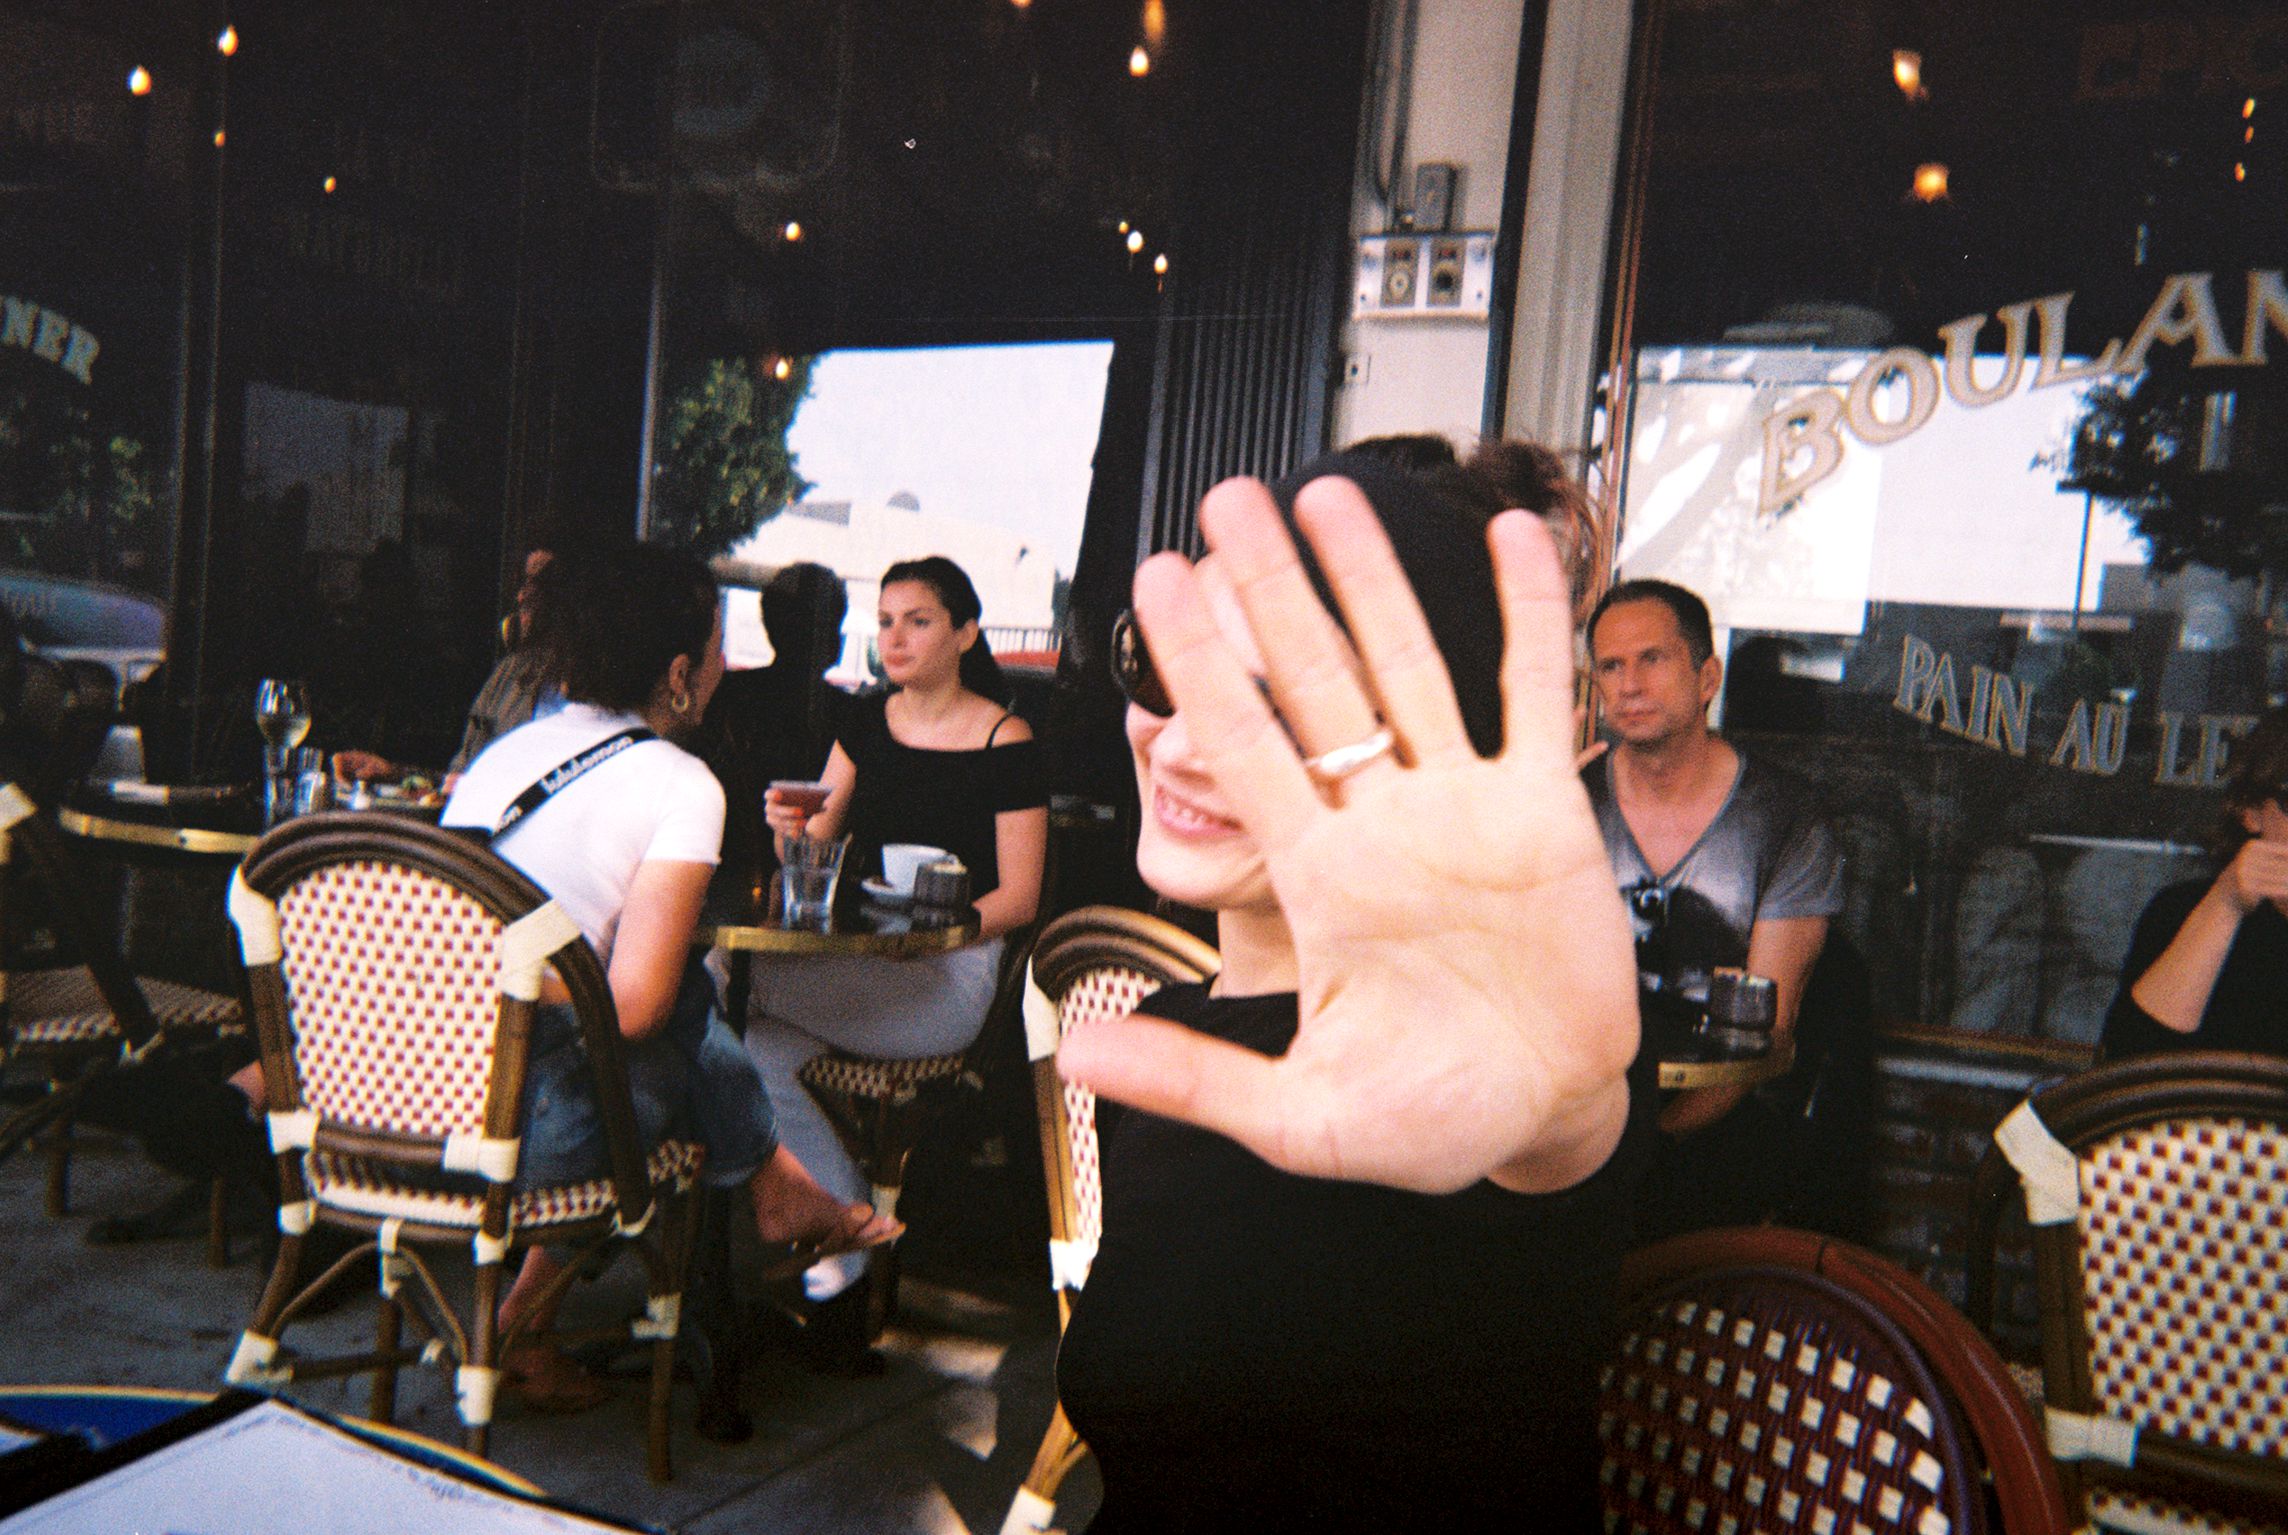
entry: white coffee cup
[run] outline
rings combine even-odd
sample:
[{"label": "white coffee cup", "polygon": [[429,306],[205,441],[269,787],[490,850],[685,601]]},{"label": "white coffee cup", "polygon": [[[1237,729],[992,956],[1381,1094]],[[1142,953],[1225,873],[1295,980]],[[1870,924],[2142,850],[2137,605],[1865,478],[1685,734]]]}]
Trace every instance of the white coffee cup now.
[{"label": "white coffee cup", "polygon": [[886,844],[882,850],[883,877],[886,884],[897,892],[911,894],[918,870],[924,865],[949,855],[944,849],[925,844]]}]

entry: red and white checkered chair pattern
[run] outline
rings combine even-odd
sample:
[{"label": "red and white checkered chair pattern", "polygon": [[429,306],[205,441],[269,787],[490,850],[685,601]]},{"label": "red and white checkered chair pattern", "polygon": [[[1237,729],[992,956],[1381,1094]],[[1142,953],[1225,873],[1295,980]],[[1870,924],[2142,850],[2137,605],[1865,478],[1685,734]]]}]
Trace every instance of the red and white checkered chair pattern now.
[{"label": "red and white checkered chair pattern", "polygon": [[968,1060],[965,1053],[906,1059],[867,1058],[831,1051],[811,1058],[800,1068],[799,1078],[813,1090],[871,1099],[899,1099],[908,1097],[922,1085],[960,1075]]},{"label": "red and white checkered chair pattern", "polygon": [[470,896],[419,869],[369,860],[323,867],[283,892],[278,904],[285,972],[296,1032],[296,1053],[306,1105],[334,1123],[440,1138],[481,1131],[493,1063],[493,1041],[498,1019],[501,922]]},{"label": "red and white checkered chair pattern", "polygon": [[[1103,1232],[1102,1179],[1095,1096],[1086,1088],[1060,1080],[1055,1052],[1068,1032],[1090,1021],[1126,1016],[1166,983],[1208,981],[1221,966],[1214,948],[1158,918],[1119,908],[1089,906],[1064,915],[1043,929],[1029,969],[1025,1010],[1050,1208],[1051,1279],[1058,1296],[1060,1329],[1069,1313],[1070,1297],[1084,1286]],[[1002,1527],[1004,1535],[1048,1529],[1054,1517],[1056,1489],[1086,1451],[1059,1407]]]},{"label": "red and white checkered chair pattern", "polygon": [[1783,1227],[1693,1233],[1633,1254],[1624,1267],[1619,1344],[1600,1381],[1603,1527],[1611,1535],[1748,1535],[1800,1531],[1821,1535],[2063,1535],[2066,1508],[2031,1418],[1998,1357],[1946,1303],[1897,1266],[1845,1243]]},{"label": "red and white checkered chair pattern", "polygon": [[[8,1024],[16,1047],[86,1044],[120,1038],[119,1024],[87,970],[72,968],[17,972],[7,978]],[[162,1031],[170,1035],[242,1035],[246,1024],[238,999],[184,985],[145,978],[138,983]]]},{"label": "red and white checkered chair pattern", "polygon": [[2018,1172],[2034,1234],[2044,1337],[2044,1382],[2052,1448],[2068,1471],[2068,1487],[2099,1529],[2288,1533],[2288,1060],[2202,1052],[2115,1063],[2048,1088],[2017,1108],[1997,1131],[1997,1157]]}]

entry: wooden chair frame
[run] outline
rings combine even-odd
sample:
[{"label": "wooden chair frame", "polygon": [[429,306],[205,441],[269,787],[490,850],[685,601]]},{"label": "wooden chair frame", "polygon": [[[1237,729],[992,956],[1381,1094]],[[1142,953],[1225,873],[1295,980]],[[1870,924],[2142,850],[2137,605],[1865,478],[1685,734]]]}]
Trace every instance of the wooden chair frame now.
[{"label": "wooden chair frame", "polygon": [[[47,899],[46,914],[65,951],[86,974],[89,994],[71,1001],[72,1011],[108,1012],[110,1027],[52,1040],[21,1038],[22,1021],[12,1013],[7,964],[15,955],[0,955],[0,1060],[37,1065],[48,1081],[48,1093],[0,1123],[0,1160],[36,1139],[46,1156],[45,1210],[53,1219],[68,1215],[74,1119],[82,1096],[107,1071],[140,1063],[165,1044],[211,1038],[244,1022],[238,1000],[171,984],[159,985],[168,1012],[198,1021],[166,1024],[120,950],[114,923],[102,921],[86,894],[62,835],[22,783],[0,782],[0,945],[14,948],[11,874],[18,865]],[[224,1179],[210,1184],[207,1259],[215,1267],[227,1263]]]},{"label": "wooden chair frame", "polygon": [[[1065,1000],[1089,977],[1124,974],[1140,999],[1166,985],[1206,982],[1221,970],[1217,949],[1161,918],[1119,907],[1090,905],[1065,914],[1042,929],[1028,968],[1025,1010],[1049,1210],[1052,1285],[1057,1293],[1059,1336],[1070,1318],[1073,1294],[1083,1286],[1098,1237],[1090,1207],[1102,1208],[1083,1186],[1097,1178],[1092,1094],[1064,1083],[1057,1073],[1055,1051],[1073,1020],[1065,1018]],[[1002,1528],[1005,1535],[1048,1529],[1060,1485],[1087,1452],[1059,1404]]]},{"label": "wooden chair frame", "polygon": [[[521,1321],[504,1333],[496,1323],[504,1272],[517,1246],[535,1242],[571,1247],[575,1254],[533,1307],[541,1311],[609,1249],[633,1247],[650,1280],[646,1314],[626,1326],[529,1334],[561,1345],[606,1340],[650,1342],[653,1351],[647,1422],[648,1469],[655,1482],[669,1480],[668,1400],[692,1235],[691,1153],[667,1171],[678,1142],[652,1156],[639,1141],[616,1014],[607,978],[594,952],[540,888],[482,844],[399,815],[351,812],[303,817],[270,834],[249,855],[233,893],[233,916],[242,934],[279,1172],[282,1234],[277,1259],[229,1377],[233,1383],[278,1387],[295,1379],[372,1373],[371,1417],[390,1421],[400,1366],[434,1361],[451,1372],[472,1453],[485,1454],[501,1354],[527,1332]],[[559,917],[545,960],[571,995],[605,1131],[610,1198],[596,1212],[519,1231],[510,1225],[513,1168],[480,1168],[483,1191],[474,1224],[384,1216],[339,1205],[306,1172],[306,1156],[348,1157],[427,1189],[447,1167],[451,1139],[327,1120],[307,1111],[277,903],[298,884],[332,868],[378,863],[426,875],[473,901],[505,928],[538,913]],[[381,1280],[374,1349],[366,1354],[308,1361],[284,1355],[277,1343],[287,1323],[370,1253],[377,1255]],[[517,1146],[532,1019],[538,969],[527,988],[502,976],[482,1118],[482,1146]],[[473,1247],[475,1295],[468,1326],[461,1325],[430,1267],[410,1244],[464,1244]],[[306,1285],[299,1278],[305,1235],[313,1223],[345,1229],[366,1239]],[[427,1337],[422,1347],[405,1346],[401,1330],[408,1316]]]},{"label": "wooden chair frame", "polygon": [[[2288,1059],[2227,1052],[2186,1052],[2128,1060],[2096,1068],[2034,1093],[2006,1122],[1983,1160],[1973,1187],[1967,1304],[1973,1320],[1990,1327],[1994,1308],[1996,1239],[2007,1195],[2028,1185],[2003,1142],[2024,1145],[2011,1129],[2041,1131],[2072,1154],[2078,1208],[2033,1223],[2044,1396],[2070,1505],[2084,1510],[2094,1490],[2194,1505],[2223,1514],[2288,1523],[2288,1458],[2241,1452],[2139,1422],[2125,1462],[2092,1453],[2073,1430],[2076,1423],[2113,1423],[2099,1394],[2089,1310],[2090,1224],[2094,1199],[2088,1154],[2123,1134],[2186,1121],[2255,1120],[2288,1127]],[[2288,1336],[2269,1339],[2274,1373],[2288,1371]],[[2288,1290],[2288,1270],[2275,1256],[2270,1269],[2276,1298]],[[2029,1218],[2040,1196],[2028,1189]]]},{"label": "wooden chair frame", "polygon": [[1996,1352],[1965,1318],[1922,1282],[1887,1259],[1839,1239],[1778,1226],[1713,1230],[1672,1238],[1632,1254],[1624,1261],[1620,1288],[1623,1306],[1697,1278],[1741,1272],[1809,1276],[1862,1303],[1908,1343],[1949,1399],[1966,1442],[1979,1456],[1972,1473],[1983,1476],[1998,1514],[2000,1535],[2062,1535],[2071,1527],[2062,1490],[2036,1425]]}]

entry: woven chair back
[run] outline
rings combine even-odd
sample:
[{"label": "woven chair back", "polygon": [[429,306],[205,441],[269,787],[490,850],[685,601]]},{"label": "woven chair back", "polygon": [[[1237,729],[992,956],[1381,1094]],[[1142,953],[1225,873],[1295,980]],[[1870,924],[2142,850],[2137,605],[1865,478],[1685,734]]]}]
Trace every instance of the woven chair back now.
[{"label": "woven chair back", "polygon": [[1607,1528],[1650,1532],[1805,1531],[2055,1535],[2067,1528],[2062,1495],[2000,1361],[1959,1315],[1905,1272],[1847,1243],[1782,1228],[1755,1228],[1676,1238],[1632,1257],[1625,1275],[1619,1345],[1602,1381],[1599,1424]]},{"label": "woven chair back", "polygon": [[2288,1059],[2199,1051],[2100,1067],[2033,1095],[1997,1132],[1997,1158],[2016,1164],[2034,1230],[2045,1393],[2053,1445],[2068,1465],[2069,1487],[2100,1520],[2197,1526],[2199,1509],[2242,1520],[2235,1528],[2288,1530]]},{"label": "woven chair back", "polygon": [[284,971],[294,1028],[294,1056],[304,1104],[332,1123],[434,1139],[481,1132],[494,1076],[503,918],[474,897],[433,873],[390,859],[362,858],[313,867],[278,895]]},{"label": "woven chair back", "polygon": [[1090,1022],[1126,1016],[1164,985],[1207,981],[1221,969],[1215,949],[1162,919],[1123,908],[1093,905],[1065,914],[1042,930],[1031,961],[1032,982],[1054,1012],[1055,1037],[1030,1039],[1038,1080],[1052,1227],[1060,1287],[1078,1289],[1102,1234],[1102,1189],[1094,1093],[1056,1077],[1053,1054],[1064,1035]]},{"label": "woven chair back", "polygon": [[[426,1143],[515,1133],[532,1005],[504,990],[504,962],[514,969],[512,926],[551,905],[544,892],[487,848],[460,834],[384,813],[335,813],[298,819],[263,839],[239,874],[252,895],[275,905],[278,987],[257,966],[251,976],[265,1058],[289,1089],[283,1107],[313,1111],[325,1132],[319,1148],[387,1156],[391,1142]],[[547,962],[567,984],[591,1054],[604,1052],[594,1071],[613,1148],[614,1179],[634,1198],[644,1189],[642,1155],[616,1102],[625,1095],[608,984],[592,950],[562,918]]]}]

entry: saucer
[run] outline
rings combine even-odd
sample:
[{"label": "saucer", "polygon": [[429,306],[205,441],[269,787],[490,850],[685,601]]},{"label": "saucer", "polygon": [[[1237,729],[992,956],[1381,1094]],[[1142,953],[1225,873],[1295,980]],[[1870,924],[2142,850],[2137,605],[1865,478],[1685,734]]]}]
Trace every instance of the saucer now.
[{"label": "saucer", "polygon": [[871,878],[861,881],[861,889],[870,900],[887,907],[901,908],[911,904],[913,897],[910,891],[901,890],[881,880]]}]

